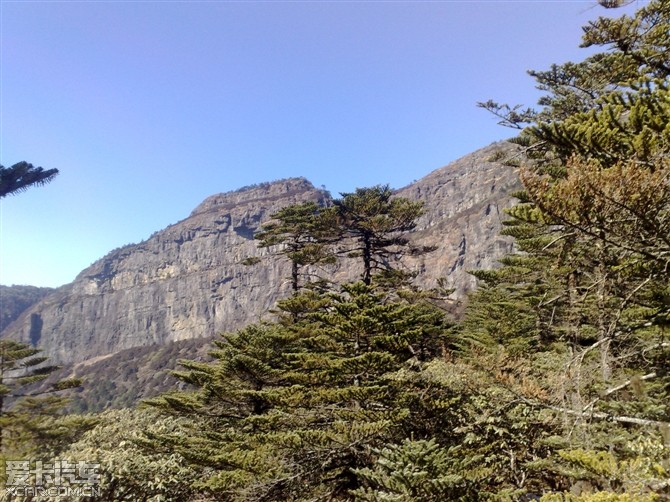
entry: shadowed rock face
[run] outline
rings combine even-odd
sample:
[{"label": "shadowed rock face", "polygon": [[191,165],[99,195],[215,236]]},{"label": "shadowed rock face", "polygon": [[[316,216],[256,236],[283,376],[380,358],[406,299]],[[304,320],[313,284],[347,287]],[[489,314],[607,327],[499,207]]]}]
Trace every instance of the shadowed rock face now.
[{"label": "shadowed rock face", "polygon": [[52,288],[40,288],[32,286],[24,286],[20,285],[8,286],[0,285],[0,333],[15,320],[20,316],[22,312],[55,290]]},{"label": "shadowed rock face", "polygon": [[[314,188],[306,179],[296,178],[256,186],[209,197],[185,219],[158,232],[144,242],[115,250],[80,273],[73,283],[60,288],[25,311],[2,335],[26,342],[37,342],[54,363],[83,361],[129,348],[209,336],[222,331],[233,330],[260,319],[277,300],[290,292],[288,263],[270,257],[267,250],[259,250],[253,237],[259,226],[281,207],[307,201],[328,202],[328,192]],[[461,296],[475,284],[467,270],[494,266],[497,258],[512,249],[510,242],[499,236],[502,209],[511,204],[510,192],[518,186],[518,179],[511,169],[489,161],[498,150],[511,151],[511,145],[496,144],[471,154],[398,191],[398,195],[425,202],[425,211],[414,233],[414,242],[438,247],[435,252],[408,261],[408,267],[419,272],[418,282],[431,287],[443,275]],[[357,261],[350,260],[341,265],[341,272],[353,278],[359,273]],[[259,257],[262,261],[252,266],[242,264],[249,257]]]}]

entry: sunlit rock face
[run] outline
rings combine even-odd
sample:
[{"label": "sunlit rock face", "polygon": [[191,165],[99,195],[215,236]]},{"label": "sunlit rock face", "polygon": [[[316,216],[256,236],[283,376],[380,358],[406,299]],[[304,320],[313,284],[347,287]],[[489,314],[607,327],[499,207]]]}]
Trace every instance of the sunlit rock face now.
[{"label": "sunlit rock face", "polygon": [[510,195],[521,187],[516,171],[501,163],[513,155],[517,148],[510,143],[497,143],[466,156],[434,172],[398,191],[398,196],[424,201],[425,214],[418,220],[412,241],[417,245],[438,246],[435,251],[407,261],[409,266],[418,273],[421,285],[425,287],[435,287],[439,278],[445,278],[447,285],[455,290],[454,296],[461,299],[475,287],[476,281],[469,270],[496,268],[498,259],[512,251],[512,240],[499,234],[505,217],[504,209],[516,202]]},{"label": "sunlit rock face", "polygon": [[[115,250],[80,273],[74,282],[55,291],[25,311],[2,335],[38,345],[56,363],[83,361],[128,348],[208,336],[238,328],[265,317],[277,300],[290,292],[288,264],[258,247],[252,236],[274,212],[287,205],[309,201],[327,204],[330,196],[301,177],[254,186],[209,197],[185,219],[156,233],[144,242]],[[467,156],[398,191],[398,195],[425,202],[425,211],[413,233],[415,243],[438,248],[434,252],[407,260],[406,267],[419,273],[417,283],[433,287],[439,277],[446,277],[456,296],[463,297],[475,284],[467,270],[493,267],[499,257],[511,250],[510,240],[499,236],[504,208],[512,204],[511,192],[518,187],[518,178],[512,169],[494,160],[512,151],[511,144],[495,144]],[[355,278],[360,272],[357,260],[347,260],[339,266],[338,276]],[[259,257],[259,263],[246,266],[245,259]]]}]

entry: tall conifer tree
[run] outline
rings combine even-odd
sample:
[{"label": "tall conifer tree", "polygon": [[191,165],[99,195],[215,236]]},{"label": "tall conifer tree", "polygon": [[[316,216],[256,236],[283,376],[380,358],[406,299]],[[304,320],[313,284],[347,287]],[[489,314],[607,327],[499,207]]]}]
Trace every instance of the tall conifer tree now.
[{"label": "tall conifer tree", "polygon": [[272,247],[278,249],[277,253],[285,256],[291,261],[291,286],[294,293],[298,292],[305,284],[311,282],[309,279],[301,281],[301,277],[307,275],[304,270],[311,266],[333,263],[335,259],[328,245],[337,238],[338,230],[329,212],[314,202],[307,202],[302,204],[292,205],[282,209],[272,215],[272,220],[263,226],[261,231],[254,236],[259,242],[259,248],[265,248]]},{"label": "tall conifer tree", "polygon": [[[542,111],[524,110],[490,102],[483,104],[509,125],[528,125],[517,140],[526,147],[526,157],[520,163],[525,191],[519,195],[522,203],[509,211],[513,218],[506,231],[515,237],[523,254],[505,259],[501,271],[477,274],[489,284],[475,298],[462,336],[481,342],[495,340],[502,345],[493,351],[506,354],[506,372],[492,372],[492,379],[533,410],[556,412],[557,424],[564,426],[563,447],[589,445],[581,454],[561,453],[563,459],[581,458],[581,470],[571,471],[563,465],[555,470],[568,483],[585,482],[592,490],[623,491],[586,468],[605,446],[621,461],[643,461],[630,447],[642,435],[669,424],[666,366],[670,356],[666,327],[670,306],[668,284],[669,189],[668,167],[670,102],[668,98],[670,13],[667,2],[652,1],[631,17],[601,18],[585,27],[584,46],[600,45],[609,48],[576,64],[555,65],[547,72],[530,72],[547,95],[541,101]],[[479,311],[501,312],[507,321],[528,321],[524,324],[499,324]],[[654,483],[643,486],[643,491],[668,489]],[[515,345],[523,347],[522,358],[509,353]],[[516,357],[524,366],[513,364]]]},{"label": "tall conifer tree", "polygon": [[409,241],[405,233],[415,228],[417,218],[422,214],[422,203],[393,197],[393,192],[388,185],[380,185],[370,188],[360,188],[351,193],[343,193],[341,199],[334,201],[336,213],[344,235],[353,241],[352,247],[346,247],[347,253],[361,258],[363,267],[361,278],[366,285],[371,284],[373,272],[393,269],[404,252],[408,251]]}]

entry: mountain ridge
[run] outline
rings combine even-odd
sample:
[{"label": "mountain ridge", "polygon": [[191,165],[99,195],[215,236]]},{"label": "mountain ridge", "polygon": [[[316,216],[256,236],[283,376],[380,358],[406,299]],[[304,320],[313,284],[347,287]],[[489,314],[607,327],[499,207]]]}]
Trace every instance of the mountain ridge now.
[{"label": "mountain ridge", "polygon": [[[210,337],[219,332],[233,330],[262,318],[278,299],[290,293],[288,263],[271,256],[270,250],[258,248],[252,236],[271,215],[285,205],[311,201],[323,204],[331,199],[327,191],[315,188],[305,177],[263,183],[208,197],[185,218],[153,234],[147,240],[115,249],[82,271],[73,282],[58,289],[28,309],[2,335],[37,345],[56,363],[77,362],[127,349],[188,339]],[[419,219],[412,238],[419,244],[438,247],[436,251],[419,257],[408,257],[406,267],[418,275],[418,284],[431,287],[443,276],[461,299],[474,286],[475,280],[466,270],[495,266],[496,259],[511,250],[511,241],[499,235],[503,209],[513,203],[510,193],[518,186],[518,178],[512,169],[495,160],[503,152],[511,152],[515,147],[508,143],[494,143],[430,173],[423,178],[396,191],[396,195],[424,202],[425,212]],[[353,279],[359,274],[352,261],[339,264],[338,276]],[[251,267],[243,264],[249,258],[258,258],[261,262]]]}]

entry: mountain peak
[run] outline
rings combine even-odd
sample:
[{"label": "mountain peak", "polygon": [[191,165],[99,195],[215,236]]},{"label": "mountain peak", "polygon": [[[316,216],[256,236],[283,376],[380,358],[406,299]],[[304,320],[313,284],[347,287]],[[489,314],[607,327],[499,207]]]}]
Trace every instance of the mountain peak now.
[{"label": "mountain peak", "polygon": [[[295,177],[266,182],[246,186],[236,190],[213,195],[207,198],[191,212],[191,216],[208,212],[214,210],[218,211],[230,209],[236,205],[249,203],[253,201],[269,201],[278,199],[316,191],[312,183],[303,177]],[[328,198],[327,191],[321,191],[324,198]]]}]

